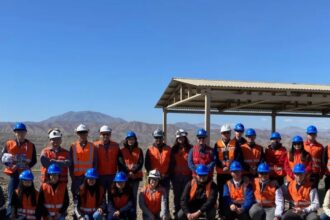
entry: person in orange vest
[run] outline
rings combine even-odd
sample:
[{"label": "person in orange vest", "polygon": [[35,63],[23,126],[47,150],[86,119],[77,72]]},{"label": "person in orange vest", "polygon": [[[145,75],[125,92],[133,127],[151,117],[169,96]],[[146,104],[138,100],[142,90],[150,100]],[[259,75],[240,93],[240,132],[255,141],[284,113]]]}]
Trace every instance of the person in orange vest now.
[{"label": "person in orange vest", "polygon": [[144,220],[168,220],[169,218],[168,202],[165,189],[159,184],[161,179],[161,173],[157,170],[151,170],[148,175],[148,181],[147,185],[143,188],[139,194],[139,205],[142,212],[142,216]]},{"label": "person in orange vest", "polygon": [[120,220],[118,219],[135,220],[136,218],[136,210],[134,206],[134,200],[130,186],[127,183],[128,179],[126,174],[121,171],[117,173],[116,174],[114,179],[114,183],[113,183],[110,191],[108,209],[108,220]]},{"label": "person in orange vest", "polygon": [[213,181],[211,177],[209,177],[209,168],[205,165],[202,164],[197,166],[196,171],[195,171],[197,175],[189,182],[186,185],[182,194],[181,201],[181,208],[178,214],[178,218],[183,220],[187,219],[189,220],[193,219],[197,219],[202,216],[206,217],[206,219],[215,219],[216,213],[216,209],[215,209],[217,197],[217,186]]},{"label": "person in orange vest", "polygon": [[286,187],[283,188],[285,196],[286,194],[288,202],[289,200],[290,207],[288,211],[282,216],[282,220],[290,220],[294,219],[309,220],[315,220],[319,219],[317,213],[319,206],[319,201],[317,189],[312,186],[310,182],[305,175],[306,171],[304,165],[299,163],[294,166],[293,170],[294,174],[294,180],[288,183]]},{"label": "person in orange vest", "polygon": [[69,205],[69,197],[66,183],[60,181],[61,169],[57,164],[50,164],[47,170],[45,182],[40,187],[38,200],[37,213],[38,218],[42,217],[42,219],[53,220],[65,220],[66,214],[67,209]]},{"label": "person in orange vest", "polygon": [[74,198],[75,193],[76,194],[79,187],[83,182],[85,177],[84,176],[85,172],[90,168],[97,168],[97,150],[93,143],[88,141],[88,134],[89,130],[84,124],[80,124],[75,130],[77,135],[78,135],[79,139],[71,145],[69,154],[70,158],[71,164],[69,168],[70,174],[72,180],[71,187],[71,191]]},{"label": "person in orange vest", "polygon": [[192,173],[188,165],[188,155],[190,150],[192,146],[189,142],[188,137],[188,133],[184,129],[180,129],[176,131],[176,139],[171,151],[171,158],[172,156],[171,163],[170,168],[171,166],[171,175],[172,173],[171,179],[173,188],[174,200],[174,216],[178,216],[177,215],[181,207],[180,205],[180,201],[182,193],[186,185],[192,179]]},{"label": "person in orange vest", "polygon": [[304,147],[307,152],[311,155],[312,163],[312,173],[310,176],[310,180],[314,185],[317,189],[320,179],[322,179],[325,172],[325,170],[322,166],[322,160],[324,148],[316,139],[317,135],[317,129],[315,126],[311,125],[307,127],[306,131],[307,135],[307,139],[304,143]]},{"label": "person in orange vest", "polygon": [[311,158],[310,154],[304,149],[303,140],[301,136],[294,136],[292,139],[292,145],[284,164],[286,175],[286,181],[289,182],[293,180],[294,180],[294,176],[293,169],[296,164],[301,163],[305,165],[307,174],[308,173],[310,173],[312,169],[312,165]]},{"label": "person in orange vest", "polygon": [[280,220],[283,213],[284,207],[284,199],[281,187],[276,180],[271,180],[269,175],[271,171],[269,166],[265,163],[260,163],[257,169],[258,173],[258,178],[255,178],[252,183],[252,186],[256,203],[252,205],[249,211],[250,218],[254,220],[264,220],[262,219],[271,220]]},{"label": "person in orange vest", "polygon": [[36,209],[38,201],[38,192],[35,188],[33,183],[34,177],[31,171],[29,170],[25,170],[20,173],[19,178],[19,185],[12,195],[11,201],[12,209],[11,216],[8,217],[11,219],[17,219],[21,220],[36,219]]},{"label": "person in orange vest", "polygon": [[164,142],[164,133],[161,129],[157,129],[153,132],[153,136],[155,140],[155,141],[152,146],[149,147],[146,152],[145,161],[145,166],[146,170],[148,173],[152,170],[156,170],[155,169],[159,171],[161,176],[160,185],[165,188],[167,199],[168,201],[168,199],[170,187],[170,174],[171,154],[171,148],[167,145]]},{"label": "person in orange vest", "polygon": [[254,197],[251,185],[248,178],[242,179],[242,168],[241,164],[237,161],[233,161],[230,165],[230,170],[232,179],[227,181],[227,182],[224,186],[223,193],[223,197],[225,209],[225,219],[249,219],[249,210],[254,202]]},{"label": "person in orange vest", "polygon": [[280,133],[276,132],[273,132],[270,137],[271,143],[265,150],[265,160],[268,165],[269,165],[270,169],[270,177],[272,180],[276,180],[280,186],[283,185],[284,181],[284,176],[285,178],[286,174],[284,167],[284,164],[287,157],[287,151],[280,141],[281,141],[281,137]]},{"label": "person in orange vest", "polygon": [[5,166],[4,173],[8,175],[10,178],[8,186],[8,203],[7,216],[11,216],[11,200],[13,193],[18,186],[19,182],[19,175],[23,170],[27,169],[31,169],[37,162],[36,151],[35,145],[30,141],[26,139],[27,131],[25,124],[19,122],[15,124],[13,130],[16,138],[7,141],[3,149],[1,154],[2,162]]},{"label": "person in orange vest", "polygon": [[120,150],[118,143],[117,143],[110,139],[112,133],[112,129],[108,126],[106,125],[102,125],[99,131],[100,133],[100,140],[93,143],[96,147],[97,151],[97,161],[98,161],[97,165],[97,169],[100,176],[99,175],[99,180],[107,194],[112,184],[113,179],[117,171],[118,167],[118,163],[117,163]]},{"label": "person in orange vest", "polygon": [[143,174],[142,170],[144,162],[144,158],[142,149],[140,148],[138,143],[136,134],[132,131],[128,131],[123,145],[124,145],[119,155],[118,162],[119,170],[123,171],[124,172],[128,175],[128,186],[129,184],[132,190],[134,206],[134,207],[136,211],[137,201],[137,196],[139,185],[143,178]]},{"label": "person in orange vest", "polygon": [[53,129],[50,129],[48,133],[49,138],[50,142],[49,146],[48,146],[42,150],[40,157],[40,161],[42,166],[41,169],[41,183],[45,182],[46,178],[46,171],[50,164],[56,164],[61,168],[60,181],[66,183],[68,182],[68,169],[71,163],[70,159],[69,158],[69,151],[61,147],[62,139],[62,135],[61,131],[57,128]]},{"label": "person in orange vest", "polygon": [[95,168],[88,168],[84,176],[85,178],[83,184],[79,188],[78,192],[74,198],[74,209],[75,217],[79,220],[102,220],[106,209],[105,192],[103,188],[98,179],[99,175]]},{"label": "person in orange vest", "polygon": [[247,143],[241,145],[244,161],[245,162],[241,165],[243,166],[245,170],[244,174],[250,177],[255,177],[257,174],[257,166],[264,160],[264,156],[263,147],[255,143],[256,136],[256,132],[254,129],[250,128],[246,130],[245,135],[247,139]]},{"label": "person in orange vest", "polygon": [[235,134],[234,132],[235,136],[234,134],[234,139],[236,139],[236,142],[238,146],[242,146],[241,145],[246,143],[247,142],[245,138],[244,139],[243,134],[245,129],[243,124],[241,123],[237,123],[234,128]]}]

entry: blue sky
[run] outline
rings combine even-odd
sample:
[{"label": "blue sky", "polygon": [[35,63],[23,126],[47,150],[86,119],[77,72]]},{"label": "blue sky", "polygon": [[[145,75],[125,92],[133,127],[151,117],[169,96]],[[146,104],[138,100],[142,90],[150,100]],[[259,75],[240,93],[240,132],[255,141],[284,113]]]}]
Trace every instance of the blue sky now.
[{"label": "blue sky", "polygon": [[[0,121],[39,121],[69,111],[89,110],[102,112],[122,119],[159,123],[162,119],[161,111],[153,108],[172,77],[182,77],[211,79],[330,84],[329,72],[330,68],[330,2],[325,0],[315,1],[256,1],[225,1],[219,0],[211,1],[177,0],[157,1],[153,0],[127,1],[96,1],[85,0],[75,1],[22,1],[9,0],[0,2],[0,99]],[[242,121],[252,126],[269,126],[271,119],[263,117],[229,117],[213,116],[211,122],[216,123]],[[194,123],[203,121],[203,116],[190,116],[169,114],[169,122],[185,121]],[[311,119],[282,118],[278,120],[280,127],[292,124],[303,126],[307,125]],[[325,125],[325,120],[313,120],[316,124]]]}]

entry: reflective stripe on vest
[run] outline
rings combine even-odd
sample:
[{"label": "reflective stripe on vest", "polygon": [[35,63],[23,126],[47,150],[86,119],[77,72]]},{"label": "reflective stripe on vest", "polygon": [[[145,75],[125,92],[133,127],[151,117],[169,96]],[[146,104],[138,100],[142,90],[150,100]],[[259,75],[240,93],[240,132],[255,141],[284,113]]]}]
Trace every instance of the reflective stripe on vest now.
[{"label": "reflective stripe on vest", "polygon": [[144,198],[146,205],[150,212],[154,214],[154,215],[158,215],[160,213],[161,209],[161,199],[164,194],[164,190],[162,187],[158,187],[154,190],[151,190],[149,186],[147,185],[144,189]]},{"label": "reflective stripe on vest", "polygon": [[[257,166],[257,164],[260,160],[261,159],[262,147],[258,145],[253,146],[255,147],[250,148],[248,144],[245,144],[241,145],[242,152],[243,154],[244,162],[248,164],[251,168],[255,169]],[[245,173],[246,173],[246,171],[242,172]]]},{"label": "reflective stripe on vest", "polygon": [[311,203],[310,198],[311,186],[309,183],[305,183],[300,186],[298,190],[296,186],[297,184],[295,180],[288,184],[288,192],[291,199],[291,205],[292,203],[294,207],[304,208],[310,205]]},{"label": "reflective stripe on vest", "polygon": [[[84,148],[81,147],[80,144],[77,144],[73,145],[73,154],[74,172],[74,176],[79,176],[83,175],[86,171],[88,169],[93,167],[94,152],[94,148],[92,144],[88,142]],[[77,152],[78,154],[77,148],[80,147],[82,151],[85,151],[86,149],[90,152],[87,152],[89,154],[88,156],[88,160],[84,161],[83,161],[79,158],[77,158]],[[86,152],[81,152],[85,154]]]},{"label": "reflective stripe on vest", "polygon": [[317,142],[313,143],[306,141],[304,143],[304,147],[307,152],[311,155],[312,161],[312,171],[313,173],[317,173],[321,172],[321,160],[323,153],[323,146],[319,143]]},{"label": "reflective stripe on vest", "polygon": [[[142,151],[140,148],[136,147],[133,148],[132,152],[128,151],[130,150],[126,148],[128,147],[125,147],[121,149],[121,151],[125,164],[128,168],[130,170],[132,170],[134,166],[138,163],[140,155],[141,157]],[[134,179],[143,178],[143,176],[142,169],[135,173],[134,172],[132,177],[128,177],[131,179]]]},{"label": "reflective stripe on vest", "polygon": [[[217,141],[216,147],[217,147],[218,157],[219,161],[221,161],[224,167],[228,167],[228,169],[230,164],[235,158],[236,141],[235,137],[234,139],[230,140],[227,146],[225,144],[221,139]],[[223,168],[217,166],[216,169],[216,170],[218,174],[222,174],[224,173],[228,174],[230,173],[229,170],[225,172],[224,170],[223,172]],[[224,153],[225,153],[228,152],[228,158],[224,158]]]},{"label": "reflective stripe on vest", "polygon": [[247,187],[247,183],[241,181],[241,185],[240,183],[239,187],[236,187],[232,180],[228,180],[227,183],[227,184],[229,191],[230,197],[233,203],[242,205],[244,203],[245,197],[245,192]]},{"label": "reflective stripe on vest", "polygon": [[149,155],[151,167],[153,169],[158,169],[161,175],[163,175],[168,174],[169,168],[171,148],[168,146],[164,145],[162,148],[162,152],[160,153],[157,147],[153,146],[149,147]]},{"label": "reflective stripe on vest", "polygon": [[99,175],[115,175],[117,171],[118,167],[117,166],[117,160],[120,149],[118,143],[114,142],[115,141],[110,141],[109,146],[105,147],[103,143],[100,141],[98,141],[94,143],[96,147],[98,159],[97,160],[97,168]]},{"label": "reflective stripe on vest", "polygon": [[275,207],[275,198],[276,186],[273,182],[269,181],[263,189],[261,191],[260,180],[259,178],[255,178],[253,183],[253,187],[254,195],[256,199],[257,203],[264,207]]}]

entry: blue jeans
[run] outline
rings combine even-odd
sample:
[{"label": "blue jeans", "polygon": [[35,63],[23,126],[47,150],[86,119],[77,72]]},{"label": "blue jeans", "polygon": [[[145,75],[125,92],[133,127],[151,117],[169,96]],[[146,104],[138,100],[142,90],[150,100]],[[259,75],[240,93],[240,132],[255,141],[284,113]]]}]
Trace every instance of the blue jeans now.
[{"label": "blue jeans", "polygon": [[7,214],[5,214],[9,217],[11,215],[12,211],[12,203],[11,205],[12,201],[11,202],[12,198],[12,195],[14,191],[18,188],[19,181],[19,177],[18,173],[14,173],[14,174],[10,176],[10,178],[8,186],[8,203]]},{"label": "blue jeans", "polygon": [[324,213],[320,215],[320,220],[330,220],[330,217],[328,216]]}]

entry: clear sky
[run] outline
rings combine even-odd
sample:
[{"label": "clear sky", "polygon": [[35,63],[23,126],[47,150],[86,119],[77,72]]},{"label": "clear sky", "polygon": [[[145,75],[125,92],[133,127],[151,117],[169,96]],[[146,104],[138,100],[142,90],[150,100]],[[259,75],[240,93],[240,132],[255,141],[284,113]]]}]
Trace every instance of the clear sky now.
[{"label": "clear sky", "polygon": [[[209,79],[330,84],[330,0],[317,1],[285,0],[267,1],[225,0],[204,1],[186,0],[147,1],[103,0],[86,0],[28,1],[5,0],[0,2],[0,121],[38,121],[69,111],[93,110],[128,120],[160,123],[162,118],[161,110],[153,108],[172,77],[204,78]],[[227,117],[213,116],[213,123],[220,123],[224,121],[243,121],[255,125],[255,121],[263,120],[269,122],[268,118]],[[203,122],[203,116],[172,115],[168,118],[170,122],[184,121],[193,122]],[[299,123],[304,126],[310,121],[284,118],[279,120],[280,124]],[[315,120],[317,124],[325,120]]]}]

